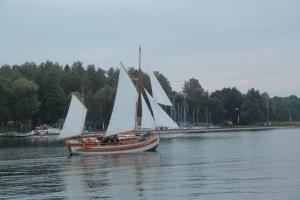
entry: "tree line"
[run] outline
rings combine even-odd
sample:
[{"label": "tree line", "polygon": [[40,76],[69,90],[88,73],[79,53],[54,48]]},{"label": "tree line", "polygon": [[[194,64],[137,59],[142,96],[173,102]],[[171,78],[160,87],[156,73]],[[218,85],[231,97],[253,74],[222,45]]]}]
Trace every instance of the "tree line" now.
[{"label": "tree line", "polygon": [[[107,126],[111,113],[114,101],[118,79],[118,69],[113,67],[107,70],[91,65],[83,66],[82,62],[76,62],[71,65],[67,65],[63,66],[58,63],[54,63],[49,60],[40,64],[32,62],[27,62],[21,65],[2,65],[0,68],[0,127],[7,127],[12,126],[16,129],[30,129],[35,126],[41,124],[55,124],[60,120],[65,118],[72,92],[80,96],[84,96],[84,103],[88,110],[87,117],[87,121],[93,129],[100,129]],[[154,72],[172,102],[174,106],[170,108],[163,107],[173,119],[179,123],[185,123],[187,122],[195,124],[206,123],[221,124],[249,124],[259,122],[300,120],[300,98],[294,95],[287,97],[270,97],[266,92],[262,93],[258,90],[254,89],[250,89],[246,94],[242,94],[237,88],[224,88],[210,93],[203,88],[197,79],[193,78],[185,82],[181,91],[177,91],[173,90],[167,78],[159,72]],[[143,85],[151,94],[151,87],[149,77],[146,73],[142,73]],[[132,67],[127,71],[133,80],[138,77],[138,71]]]}]

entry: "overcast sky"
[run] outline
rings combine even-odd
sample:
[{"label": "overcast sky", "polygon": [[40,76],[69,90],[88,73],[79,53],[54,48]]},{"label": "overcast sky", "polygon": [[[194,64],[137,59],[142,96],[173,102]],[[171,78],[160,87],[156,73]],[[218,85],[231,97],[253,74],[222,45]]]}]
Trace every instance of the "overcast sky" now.
[{"label": "overcast sky", "polygon": [[56,61],[63,65],[67,63],[71,64],[78,60],[83,61],[84,65],[93,64],[98,67],[106,69],[112,66],[118,67],[121,60],[127,66],[138,66],[138,44],[142,45],[144,56],[143,64],[150,66],[155,70],[160,71],[168,77],[174,89],[180,90],[184,81],[192,77],[197,78],[205,89],[211,92],[217,89],[235,86],[243,92],[253,87],[262,91],[266,91],[272,96],[276,95],[285,96],[292,94],[300,96],[300,0],[181,0],[80,0],[0,0],[0,64],[20,64],[26,61],[32,61],[39,63],[47,60]]}]

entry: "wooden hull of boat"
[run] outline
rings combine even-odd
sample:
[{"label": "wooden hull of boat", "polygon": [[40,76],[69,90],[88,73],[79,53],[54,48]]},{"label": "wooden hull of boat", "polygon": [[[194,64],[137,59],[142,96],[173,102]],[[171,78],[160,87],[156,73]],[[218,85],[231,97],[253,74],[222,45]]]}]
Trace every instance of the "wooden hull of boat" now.
[{"label": "wooden hull of boat", "polygon": [[67,141],[67,146],[69,151],[71,155],[78,155],[76,154],[83,155],[106,155],[113,154],[132,153],[136,153],[150,151],[155,151],[157,147],[159,144],[159,139],[160,141],[159,135],[154,136],[156,137],[151,138],[148,140],[135,143],[131,144],[115,145],[93,145],[89,147],[84,147],[80,144],[71,144],[73,143]]}]

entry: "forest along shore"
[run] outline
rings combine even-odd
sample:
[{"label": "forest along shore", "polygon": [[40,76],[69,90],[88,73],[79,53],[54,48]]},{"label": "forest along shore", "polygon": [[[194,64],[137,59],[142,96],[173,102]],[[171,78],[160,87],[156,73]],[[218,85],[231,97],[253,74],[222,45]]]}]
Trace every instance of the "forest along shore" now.
[{"label": "forest along shore", "polygon": [[[101,129],[107,127],[112,110],[117,84],[119,72],[118,68],[105,68],[105,70],[93,65],[84,66],[82,62],[75,62],[71,65],[62,65],[49,61],[38,64],[31,62],[27,62],[20,65],[0,65],[0,132],[14,131],[21,132],[29,132],[35,127],[44,124],[60,127],[65,117],[72,94],[76,94],[80,98],[84,95],[84,103],[89,112],[86,117],[87,129]],[[191,78],[183,82],[182,89],[178,91],[174,90],[167,77],[160,72],[155,72],[155,75],[173,105],[173,108],[164,108],[168,115],[176,122],[188,122],[193,124],[208,123],[216,125],[234,125],[232,126],[244,125],[248,126],[255,123],[272,121],[272,125],[275,126],[274,122],[300,121],[300,97],[293,95],[285,97],[271,97],[266,93],[253,88],[244,93],[235,87],[229,88],[224,87],[211,92],[202,87],[198,79]],[[151,91],[150,77],[147,73],[143,72],[142,77],[143,86],[147,91]],[[129,68],[128,73],[132,79],[138,78],[139,71],[134,68]]]}]

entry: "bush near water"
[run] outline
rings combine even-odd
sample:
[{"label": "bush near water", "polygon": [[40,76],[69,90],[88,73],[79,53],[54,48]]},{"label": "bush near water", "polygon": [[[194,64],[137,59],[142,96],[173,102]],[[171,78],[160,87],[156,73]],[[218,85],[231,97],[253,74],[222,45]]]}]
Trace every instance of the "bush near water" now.
[{"label": "bush near water", "polygon": [[[87,120],[94,129],[100,129],[102,125],[107,126],[113,106],[118,77],[118,68],[111,67],[107,70],[91,65],[84,66],[82,62],[76,62],[71,65],[67,65],[63,66],[58,63],[54,63],[49,60],[40,64],[32,62],[27,62],[21,65],[2,65],[0,68],[0,131],[15,130],[29,130],[33,127],[40,124],[54,124],[65,117],[72,92],[79,96],[84,95],[84,103],[88,109]],[[159,72],[154,72],[173,104],[173,108],[165,108],[172,118],[178,122],[186,121],[195,124],[199,123],[227,124],[224,122],[230,122],[235,126],[238,122],[239,115],[241,125],[256,124],[261,124],[268,120],[273,122],[290,121],[300,121],[300,98],[294,95],[287,97],[271,97],[265,92],[261,93],[259,90],[251,89],[245,94],[241,93],[237,88],[224,88],[210,93],[203,88],[197,79],[193,78],[185,81],[181,91],[175,91],[166,77]],[[149,78],[147,74],[143,74],[143,85],[148,91],[152,91]],[[128,72],[133,79],[137,77],[138,71],[131,67]]]}]

